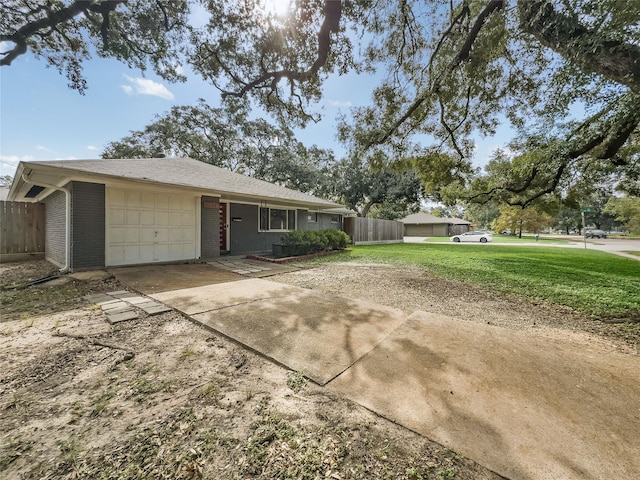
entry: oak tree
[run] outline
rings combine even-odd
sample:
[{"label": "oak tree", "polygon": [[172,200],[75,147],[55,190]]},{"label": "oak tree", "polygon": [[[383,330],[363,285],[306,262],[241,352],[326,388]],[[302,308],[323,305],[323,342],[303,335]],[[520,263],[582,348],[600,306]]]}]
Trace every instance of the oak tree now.
[{"label": "oak tree", "polygon": [[307,147],[297,140],[290,129],[276,126],[261,118],[249,120],[247,110],[234,108],[212,108],[202,100],[196,106],[174,106],[170,111],[160,115],[142,130],[134,131],[120,140],[109,143],[102,153],[102,158],[149,158],[157,156],[188,157],[243,174],[301,191],[322,196],[327,193],[328,171],[335,162],[333,151],[314,146]]},{"label": "oak tree", "polygon": [[637,144],[640,104],[640,2],[623,0],[324,0],[291,0],[286,16],[270,8],[268,0],[199,1],[193,0],[69,1],[57,0],[6,0],[0,8],[0,64],[7,66],[27,49],[67,74],[73,87],[83,91],[82,62],[92,53],[114,57],[140,68],[152,68],[166,79],[179,80],[181,62],[220,89],[223,98],[258,103],[281,119],[302,125],[319,117],[313,106],[321,99],[324,79],[347,72],[376,72],[383,80],[373,92],[371,106],[354,109],[352,117],[341,128],[342,138],[350,142],[355,156],[374,158],[381,151],[390,159],[413,157],[417,160],[449,159],[444,177],[464,185],[475,175],[471,166],[475,135],[492,136],[502,121],[520,129],[522,138],[548,139],[537,143],[536,157],[509,182],[493,186],[483,192],[488,199],[504,193],[522,197],[517,200],[523,207],[553,192],[571,187],[572,178],[586,170],[618,175],[624,188],[637,192],[640,173]]}]

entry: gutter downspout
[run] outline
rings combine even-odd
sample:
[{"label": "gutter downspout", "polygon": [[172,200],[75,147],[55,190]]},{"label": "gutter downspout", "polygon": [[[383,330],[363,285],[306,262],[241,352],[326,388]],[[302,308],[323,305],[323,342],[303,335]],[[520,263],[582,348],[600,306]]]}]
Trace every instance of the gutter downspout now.
[{"label": "gutter downspout", "polygon": [[70,271],[71,231],[71,195],[69,189],[38,181],[37,184],[28,178],[32,171],[32,169],[27,176],[23,172],[21,178],[26,183],[32,185],[39,185],[59,191],[65,192],[65,208],[66,212],[65,225],[65,266],[59,270],[61,274],[67,273]]}]

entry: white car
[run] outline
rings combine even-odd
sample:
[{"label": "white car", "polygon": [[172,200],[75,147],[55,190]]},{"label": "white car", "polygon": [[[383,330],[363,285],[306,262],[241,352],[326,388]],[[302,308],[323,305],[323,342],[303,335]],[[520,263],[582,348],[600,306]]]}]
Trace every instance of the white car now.
[{"label": "white car", "polygon": [[483,231],[472,231],[450,237],[451,241],[458,243],[461,242],[475,242],[486,243],[492,241],[492,236],[489,232]]}]

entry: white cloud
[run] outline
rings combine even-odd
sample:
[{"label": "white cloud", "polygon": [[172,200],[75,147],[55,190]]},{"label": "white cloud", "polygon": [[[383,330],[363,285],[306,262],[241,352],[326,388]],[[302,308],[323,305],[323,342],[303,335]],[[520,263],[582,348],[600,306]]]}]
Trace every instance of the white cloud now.
[{"label": "white cloud", "polygon": [[34,157],[27,155],[23,156],[9,155],[0,155],[0,161],[6,165],[17,166],[20,161],[33,161]]},{"label": "white cloud", "polygon": [[0,44],[0,52],[7,52],[15,47],[15,43],[13,42],[5,41],[1,41]]},{"label": "white cloud", "polygon": [[31,156],[27,155],[23,156],[9,155],[0,155],[0,176],[9,175],[14,176],[18,165],[20,161],[32,161],[35,159]]},{"label": "white cloud", "polygon": [[125,75],[125,77],[131,85],[121,85],[122,90],[129,95],[133,95],[135,94],[156,96],[168,100],[172,100],[176,97],[162,84],[149,79],[141,78],[135,78]]},{"label": "white cloud", "polygon": [[351,107],[354,105],[349,101],[342,101],[332,100],[328,100],[328,105],[334,107]]},{"label": "white cloud", "polygon": [[89,145],[88,144],[87,149],[91,151],[95,151],[99,150],[99,148],[95,146],[91,145]]}]

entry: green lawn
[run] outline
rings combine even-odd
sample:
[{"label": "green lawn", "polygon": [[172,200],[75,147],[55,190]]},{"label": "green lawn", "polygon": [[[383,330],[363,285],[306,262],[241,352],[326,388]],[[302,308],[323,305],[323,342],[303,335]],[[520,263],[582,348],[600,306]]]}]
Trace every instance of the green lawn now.
[{"label": "green lawn", "polygon": [[640,262],[599,251],[565,248],[549,248],[488,245],[408,244],[354,246],[348,253],[331,257],[325,257],[325,261],[343,261],[347,260],[419,266],[423,267],[432,275],[480,285],[497,291],[513,293],[530,299],[543,300],[571,307],[584,313],[602,318],[638,318],[640,314]]}]

